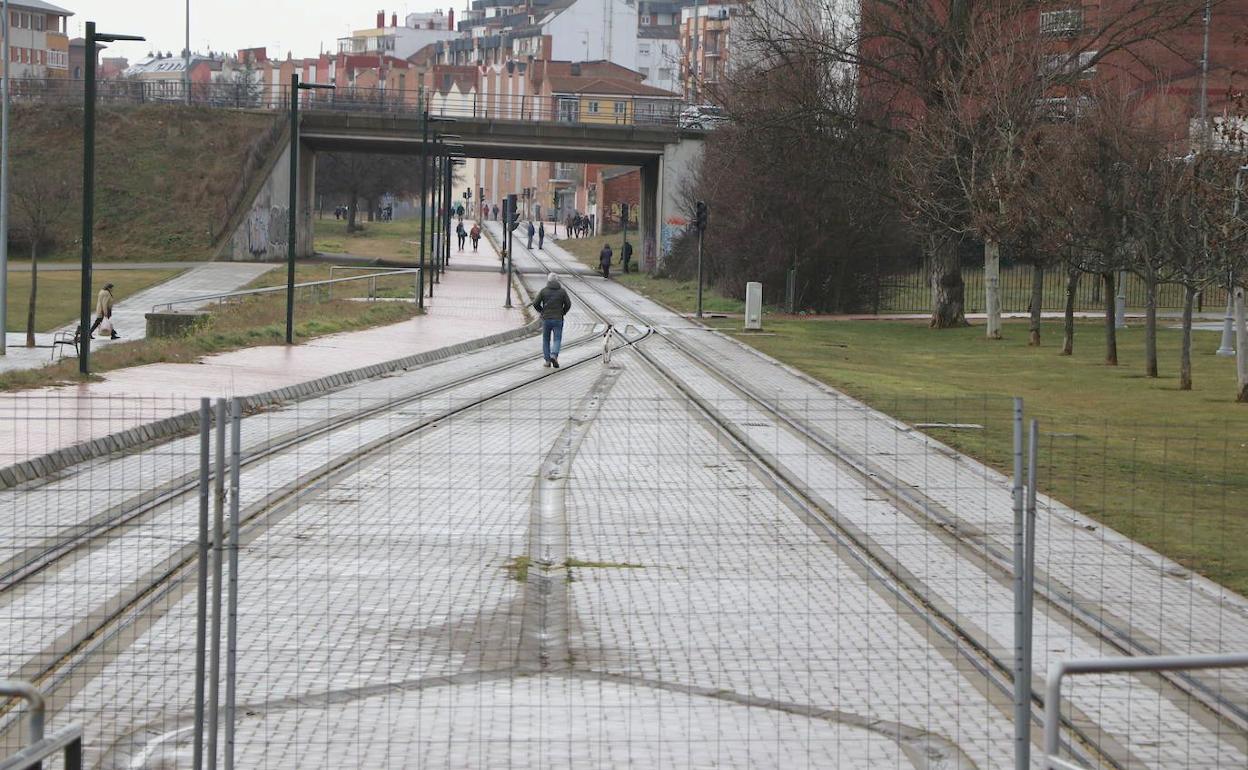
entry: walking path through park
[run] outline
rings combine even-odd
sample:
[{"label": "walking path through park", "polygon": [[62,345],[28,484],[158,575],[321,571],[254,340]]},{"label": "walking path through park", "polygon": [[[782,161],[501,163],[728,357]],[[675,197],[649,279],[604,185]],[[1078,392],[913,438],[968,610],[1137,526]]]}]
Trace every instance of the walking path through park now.
[{"label": "walking path through park", "polygon": [[[109,371],[97,382],[0,395],[0,467],[159,419],[198,408],[198,399],[205,394],[228,396],[260,393],[465,342],[516,328],[526,321],[520,300],[511,310],[504,309],[505,277],[495,272],[447,272],[426,301],[427,314],[393,325],[320,337],[295,346],[261,346],[212,355],[194,364],[162,363]],[[484,239],[480,255],[452,254],[452,264],[497,264],[497,257]],[[140,320],[153,304],[169,301],[144,291],[149,297],[133,304]],[[188,296],[165,290],[164,297]],[[273,264],[254,266],[266,270]],[[212,293],[197,290],[188,294]]]},{"label": "walking path through park", "polygon": [[[144,338],[146,334],[145,315],[156,305],[197,296],[235,291],[276,266],[272,263],[225,262],[176,263],[144,263],[149,269],[189,267],[185,272],[116,303],[113,316],[114,325],[124,342]],[[25,333],[10,331],[7,336],[7,354],[0,359],[0,372],[43,367],[53,361],[52,343],[59,331],[73,332],[78,323],[70,323],[52,332],[36,334],[36,348],[25,348]],[[97,347],[111,343],[101,334],[92,344]],[[54,263],[53,270],[68,269],[69,263]],[[96,289],[92,294],[92,309],[94,313]],[[114,269],[119,264],[110,264],[107,269]],[[127,262],[126,269],[133,267]]]}]

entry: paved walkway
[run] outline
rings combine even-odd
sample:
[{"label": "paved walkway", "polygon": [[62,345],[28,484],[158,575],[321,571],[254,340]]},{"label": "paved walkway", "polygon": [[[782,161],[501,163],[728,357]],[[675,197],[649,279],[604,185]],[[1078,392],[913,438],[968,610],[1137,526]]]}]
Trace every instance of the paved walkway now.
[{"label": "paved walkway", "polygon": [[[400,323],[368,330],[324,336],[295,346],[263,346],[211,355],[194,364],[155,364],[105,372],[101,382],[0,395],[0,463],[1,467],[64,447],[197,408],[199,398],[258,393],[463,342],[515,328],[526,321],[523,308],[503,309],[506,279],[495,272],[447,273],[427,302],[427,314]],[[484,241],[480,256],[452,255],[452,262],[484,264],[497,259]],[[150,309],[150,303],[168,299],[144,299],[139,309]],[[166,291],[163,296],[185,296]],[[196,294],[184,286],[177,290]]]},{"label": "paved walkway", "polygon": [[[148,267],[189,267],[187,271],[114,304],[113,324],[124,341],[143,339],[146,334],[145,316],[155,305],[202,295],[222,293],[237,290],[278,265],[271,263],[224,262],[196,263],[167,263]],[[57,332],[75,330],[78,323],[71,323],[55,331],[36,334],[36,348],[25,348],[25,334],[12,332],[7,335],[7,354],[0,358],[0,372],[37,368],[48,365],[52,359],[51,344]],[[111,342],[100,335],[93,342],[93,350],[107,345]],[[186,310],[192,306],[179,306]]]}]

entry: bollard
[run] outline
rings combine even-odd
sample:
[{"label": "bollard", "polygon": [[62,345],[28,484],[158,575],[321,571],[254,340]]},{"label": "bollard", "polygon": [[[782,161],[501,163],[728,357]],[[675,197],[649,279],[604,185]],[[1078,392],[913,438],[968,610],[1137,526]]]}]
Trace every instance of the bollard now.
[{"label": "bollard", "polygon": [[762,330],[762,284],[758,282],[750,282],[746,284],[745,330]]}]

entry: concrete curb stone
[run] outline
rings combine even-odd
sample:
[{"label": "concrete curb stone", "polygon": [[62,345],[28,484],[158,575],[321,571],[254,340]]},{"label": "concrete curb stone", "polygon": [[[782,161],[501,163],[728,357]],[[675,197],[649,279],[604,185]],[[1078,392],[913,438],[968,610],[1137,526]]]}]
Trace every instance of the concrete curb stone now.
[{"label": "concrete curb stone", "polygon": [[[0,469],[0,489],[6,489],[43,478],[71,466],[117,453],[129,452],[191,433],[198,429],[198,410],[175,415],[59,449]],[[511,330],[473,340],[343,372],[264,392],[241,397],[245,413],[317,396],[354,383],[440,361],[471,351],[520,339],[538,333],[539,325],[535,320]]]}]

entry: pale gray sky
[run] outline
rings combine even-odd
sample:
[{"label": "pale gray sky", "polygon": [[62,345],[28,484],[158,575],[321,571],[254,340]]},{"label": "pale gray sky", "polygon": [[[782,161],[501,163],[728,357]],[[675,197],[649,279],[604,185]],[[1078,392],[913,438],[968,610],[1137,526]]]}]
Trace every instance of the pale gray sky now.
[{"label": "pale gray sky", "polygon": [[[353,30],[374,26],[378,10],[385,9],[388,25],[391,12],[397,12],[401,23],[407,12],[454,8],[458,17],[465,0],[375,0],[371,4],[354,0],[191,0],[191,46],[193,50],[236,50],[242,48],[267,46],[270,56],[284,58],[288,49],[296,56],[315,56],[322,47],[327,51],[336,50],[336,39]],[[183,49],[186,0],[46,0],[74,12],[68,23],[70,37],[81,36],[84,21],[96,21],[98,31],[143,35],[149,42],[110,44],[108,54],[125,56],[133,61],[156,49],[178,53]]]}]

